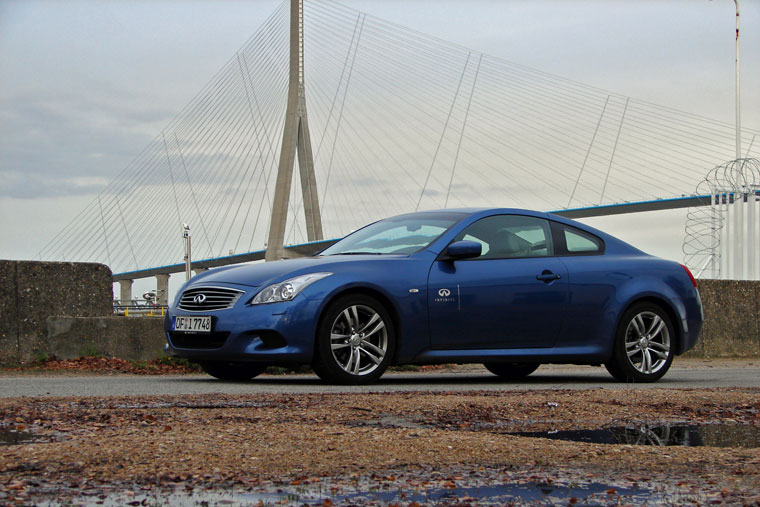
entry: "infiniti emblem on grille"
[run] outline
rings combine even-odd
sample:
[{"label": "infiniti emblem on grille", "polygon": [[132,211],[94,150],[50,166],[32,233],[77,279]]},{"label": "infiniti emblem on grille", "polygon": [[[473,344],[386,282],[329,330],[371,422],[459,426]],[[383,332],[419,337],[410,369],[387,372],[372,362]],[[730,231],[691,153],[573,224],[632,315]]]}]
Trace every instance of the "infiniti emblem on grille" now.
[{"label": "infiniti emblem on grille", "polygon": [[203,303],[206,299],[206,295],[202,294],[199,294],[193,297],[193,299],[194,303],[199,304]]}]

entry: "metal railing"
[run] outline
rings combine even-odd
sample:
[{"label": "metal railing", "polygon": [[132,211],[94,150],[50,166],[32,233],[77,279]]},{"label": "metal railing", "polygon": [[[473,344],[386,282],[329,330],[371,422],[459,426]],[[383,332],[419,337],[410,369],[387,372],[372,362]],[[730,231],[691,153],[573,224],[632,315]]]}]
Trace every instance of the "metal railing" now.
[{"label": "metal railing", "polygon": [[163,317],[166,313],[168,306],[153,303],[142,300],[114,300],[113,305],[113,309],[114,315],[128,317]]}]

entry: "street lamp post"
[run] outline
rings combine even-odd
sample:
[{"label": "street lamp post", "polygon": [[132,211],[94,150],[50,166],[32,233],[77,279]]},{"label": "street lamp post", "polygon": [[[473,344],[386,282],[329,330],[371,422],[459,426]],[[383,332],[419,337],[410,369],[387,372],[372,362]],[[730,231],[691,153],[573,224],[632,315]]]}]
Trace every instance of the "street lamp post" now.
[{"label": "street lamp post", "polygon": [[186,280],[189,280],[191,277],[191,246],[190,227],[186,224],[183,223],[183,235],[185,247],[185,254],[184,258],[185,264]]},{"label": "street lamp post", "polygon": [[739,0],[734,0],[736,8],[736,60],[735,64],[736,78],[736,158],[738,161],[741,157],[741,125],[740,102],[740,62],[739,58],[740,54],[740,39],[739,41],[740,26]]}]

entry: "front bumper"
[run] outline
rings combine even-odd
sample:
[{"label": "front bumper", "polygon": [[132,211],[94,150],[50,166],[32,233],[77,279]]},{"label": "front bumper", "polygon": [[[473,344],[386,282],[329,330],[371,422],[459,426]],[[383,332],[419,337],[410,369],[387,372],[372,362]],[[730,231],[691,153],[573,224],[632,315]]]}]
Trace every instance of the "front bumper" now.
[{"label": "front bumper", "polygon": [[[313,355],[318,316],[320,312],[321,300],[308,299],[300,295],[290,302],[256,305],[245,304],[251,298],[246,295],[232,309],[204,312],[189,312],[173,307],[167,313],[164,324],[167,341],[166,351],[168,355],[198,361],[243,361],[275,363],[310,363]],[[180,333],[171,330],[173,318],[179,315],[195,316],[206,315],[212,316],[212,333]]]}]

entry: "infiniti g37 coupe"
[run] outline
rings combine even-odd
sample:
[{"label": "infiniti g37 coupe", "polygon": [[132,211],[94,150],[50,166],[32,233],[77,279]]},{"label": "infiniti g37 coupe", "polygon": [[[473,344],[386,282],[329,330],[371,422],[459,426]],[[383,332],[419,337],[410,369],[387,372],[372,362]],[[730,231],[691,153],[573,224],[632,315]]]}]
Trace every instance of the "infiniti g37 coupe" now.
[{"label": "infiniti g37 coupe", "polygon": [[465,209],[413,213],[380,220],[349,235],[312,257],[220,268],[196,276],[182,287],[166,317],[167,353],[198,362],[207,373],[222,380],[248,380],[270,365],[310,364],[318,376],[331,383],[362,384],[377,380],[390,364],[483,363],[490,372],[509,380],[529,375],[544,363],[604,364],[613,377],[622,381],[651,382],[665,375],[674,358],[695,346],[704,319],[696,282],[687,267],[643,253],[621,240],[582,224],[550,214],[516,209]]}]

